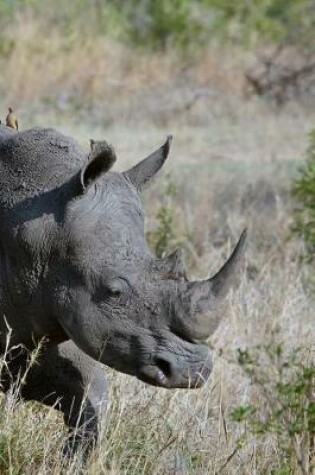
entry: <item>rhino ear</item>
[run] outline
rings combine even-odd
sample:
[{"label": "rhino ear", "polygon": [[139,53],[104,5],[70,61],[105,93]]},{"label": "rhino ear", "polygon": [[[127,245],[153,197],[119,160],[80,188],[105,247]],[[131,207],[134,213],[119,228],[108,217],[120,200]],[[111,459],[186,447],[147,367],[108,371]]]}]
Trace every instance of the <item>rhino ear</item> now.
[{"label": "rhino ear", "polygon": [[81,185],[84,190],[100,176],[108,171],[112,167],[116,160],[116,155],[114,150],[112,146],[108,144],[104,141],[100,142],[96,142],[90,139],[91,150],[88,156],[88,162],[86,166],[82,169],[80,175],[80,179]]},{"label": "rhino ear", "polygon": [[156,174],[163,165],[169,153],[172,137],[173,136],[169,135],[164,145],[140,162],[132,168],[124,173],[124,174],[131,182],[137,189],[141,190],[146,183]]}]

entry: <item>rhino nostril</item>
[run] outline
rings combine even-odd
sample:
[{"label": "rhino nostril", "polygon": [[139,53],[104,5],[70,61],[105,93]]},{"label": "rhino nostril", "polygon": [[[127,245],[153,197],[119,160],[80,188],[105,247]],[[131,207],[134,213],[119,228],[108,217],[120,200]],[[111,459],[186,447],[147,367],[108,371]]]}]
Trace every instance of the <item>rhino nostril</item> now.
[{"label": "rhino nostril", "polygon": [[172,374],[172,366],[170,362],[169,361],[162,358],[157,358],[156,361],[156,365],[163,373],[167,378],[171,378]]}]

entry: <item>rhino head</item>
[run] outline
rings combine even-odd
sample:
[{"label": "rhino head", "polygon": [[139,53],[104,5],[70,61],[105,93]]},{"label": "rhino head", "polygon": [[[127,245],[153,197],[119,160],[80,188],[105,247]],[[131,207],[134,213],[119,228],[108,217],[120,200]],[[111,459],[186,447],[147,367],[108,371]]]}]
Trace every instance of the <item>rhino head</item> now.
[{"label": "rhino head", "polygon": [[212,368],[209,350],[205,342],[215,330],[219,322],[219,308],[229,290],[237,280],[244,253],[245,231],[241,237],[231,256],[218,273],[203,281],[188,281],[179,250],[164,259],[156,259],[147,245],[144,228],[144,213],[140,198],[140,191],[162,166],[168,156],[171,140],[170,136],[163,146],[125,173],[108,171],[115,160],[113,149],[109,146],[98,153],[93,153],[87,164],[75,178],[73,184],[75,191],[66,204],[63,222],[52,250],[49,275],[47,279],[45,300],[64,331],[83,351],[102,363],[153,385],[167,388],[186,387],[199,387],[207,380]]}]

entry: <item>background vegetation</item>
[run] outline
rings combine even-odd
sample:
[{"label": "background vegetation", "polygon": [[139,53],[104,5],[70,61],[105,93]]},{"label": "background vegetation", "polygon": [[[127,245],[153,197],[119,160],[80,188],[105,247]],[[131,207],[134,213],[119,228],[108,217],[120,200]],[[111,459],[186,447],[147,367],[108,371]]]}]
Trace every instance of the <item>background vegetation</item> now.
[{"label": "background vegetation", "polygon": [[[166,391],[152,388],[124,375],[106,369],[110,383],[108,415],[99,448],[83,472],[89,474],[235,474],[284,475],[312,473],[314,469],[314,295],[309,284],[314,269],[300,258],[307,253],[309,263],[314,255],[314,135],[309,135],[314,126],[315,6],[312,0],[173,0],[88,1],[0,0],[0,116],[3,121],[8,105],[15,107],[22,130],[35,126],[52,126],[74,136],[87,151],[90,138],[107,140],[115,146],[119,158],[116,169],[125,169],[159,145],[169,132],[174,135],[170,158],[162,174],[144,194],[147,215],[147,236],[153,250],[160,256],[180,245],[184,250],[188,275],[202,277],[217,271],[244,227],[248,228],[247,270],[240,289],[228,298],[221,326],[209,341],[214,355],[214,372],[209,382],[199,391]],[[82,474],[80,457],[71,461],[62,459],[61,448],[67,435],[61,416],[56,411],[19,401],[16,390],[0,398],[0,474]]]},{"label": "background vegetation", "polygon": [[140,44],[146,48],[163,48],[176,45],[183,48],[192,43],[194,47],[204,48],[212,39],[210,35],[219,35],[226,40],[245,42],[251,45],[258,42],[285,43],[302,46],[311,51],[314,38],[314,3],[310,0],[257,0],[249,2],[226,0],[174,0],[170,2],[163,0],[158,2],[154,0],[112,0],[105,2],[98,0],[75,0],[71,2],[64,2],[57,0],[53,4],[47,0],[1,0],[0,5],[2,32],[10,21],[14,21],[20,15],[31,15],[40,19],[42,25],[56,28],[63,34],[68,35],[80,28],[81,32],[93,35],[109,35]]},{"label": "background vegetation", "polygon": [[312,261],[314,259],[315,251],[315,129],[310,134],[309,146],[307,152],[307,159],[305,164],[301,167],[300,172],[294,182],[293,189],[293,194],[296,200],[295,217],[293,230],[304,239],[306,246],[306,255],[308,259]]}]

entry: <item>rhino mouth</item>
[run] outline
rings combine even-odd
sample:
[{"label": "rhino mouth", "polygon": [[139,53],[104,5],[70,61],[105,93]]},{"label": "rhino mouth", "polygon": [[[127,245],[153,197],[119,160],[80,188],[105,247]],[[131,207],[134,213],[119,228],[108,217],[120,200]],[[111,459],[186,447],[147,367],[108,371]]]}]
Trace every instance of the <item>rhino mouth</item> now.
[{"label": "rhino mouth", "polygon": [[186,362],[173,361],[169,358],[163,357],[157,357],[154,363],[142,367],[138,375],[138,379],[153,386],[167,388],[186,388],[195,389],[202,387],[208,379],[212,370],[212,362],[209,356],[205,360],[199,363],[190,364]]}]

